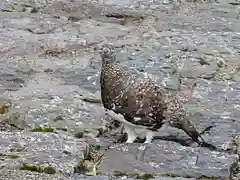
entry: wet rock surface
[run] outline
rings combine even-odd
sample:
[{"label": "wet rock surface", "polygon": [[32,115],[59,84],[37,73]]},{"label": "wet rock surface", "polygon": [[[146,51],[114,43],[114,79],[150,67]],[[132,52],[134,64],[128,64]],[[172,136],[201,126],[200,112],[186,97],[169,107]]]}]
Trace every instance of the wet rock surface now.
[{"label": "wet rock surface", "polygon": [[[184,1],[159,0],[155,1],[111,0],[104,1],[60,0],[56,1],[36,0],[31,1],[9,0],[0,1],[0,147],[0,158],[1,164],[0,179],[82,179],[169,179],[182,180],[186,178],[197,179],[208,179],[215,178],[236,179],[240,178],[239,148],[240,116],[240,84],[240,65],[239,61],[240,51],[240,11],[238,1],[231,0],[215,2],[211,1],[191,3]],[[202,135],[206,142],[214,145],[217,149],[212,149],[208,147],[196,147],[184,132],[169,127],[161,129],[157,135],[161,140],[157,139],[147,148],[142,160],[137,159],[142,144],[127,145],[122,143],[111,144],[120,137],[120,130],[106,127],[104,111],[99,100],[100,96],[99,76],[101,64],[99,54],[95,51],[95,47],[108,42],[113,43],[119,51],[117,57],[123,66],[130,67],[152,77],[155,81],[174,93],[179,90],[187,97],[188,88],[193,82],[197,83],[193,96],[185,105],[191,115],[192,122],[201,133],[206,127],[213,126]],[[103,157],[97,153],[90,158],[89,144],[100,147],[96,149]],[[85,165],[91,168],[84,171]],[[95,176],[85,176],[90,174]]]}]

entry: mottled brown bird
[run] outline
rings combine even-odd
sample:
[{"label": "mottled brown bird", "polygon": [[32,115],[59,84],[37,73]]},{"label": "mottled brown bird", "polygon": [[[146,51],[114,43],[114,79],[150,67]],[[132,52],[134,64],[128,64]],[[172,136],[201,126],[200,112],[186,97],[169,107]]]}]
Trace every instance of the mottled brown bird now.
[{"label": "mottled brown bird", "polygon": [[137,139],[136,129],[143,129],[146,133],[146,139],[145,143],[151,143],[155,131],[158,131],[164,123],[168,122],[172,126],[181,129],[191,137],[196,142],[200,143],[199,137],[202,140],[201,136],[191,123],[186,117],[186,113],[182,104],[181,99],[167,92],[164,88],[157,85],[149,78],[145,78],[137,74],[123,68],[116,59],[116,54],[113,45],[103,45],[99,50],[102,62],[101,75],[100,74],[101,93],[101,97],[103,105],[107,114],[124,125],[124,128],[128,136],[126,143],[132,143]]}]

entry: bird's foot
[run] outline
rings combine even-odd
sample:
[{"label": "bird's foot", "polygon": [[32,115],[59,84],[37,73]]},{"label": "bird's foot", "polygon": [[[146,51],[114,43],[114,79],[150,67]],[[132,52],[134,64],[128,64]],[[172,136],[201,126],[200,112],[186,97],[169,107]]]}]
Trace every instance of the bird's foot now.
[{"label": "bird's foot", "polygon": [[147,131],[146,134],[146,139],[144,143],[145,144],[151,144],[153,140],[154,134],[154,132],[152,131]]},{"label": "bird's foot", "polygon": [[126,125],[123,127],[125,127],[125,131],[126,131],[128,138],[127,136],[127,140],[126,143],[130,143],[129,144],[134,142],[137,138],[137,135],[134,129],[133,128]]},{"label": "bird's foot", "polygon": [[126,143],[130,143],[128,144],[134,143],[134,142],[137,138],[137,136],[135,135],[131,135],[133,134],[129,135],[128,133],[128,137]]},{"label": "bird's foot", "polygon": [[131,139],[129,139],[125,142],[128,144],[130,144],[134,143],[135,140]]},{"label": "bird's foot", "polygon": [[[125,133],[119,137],[116,141],[116,143],[126,143],[126,142],[128,139],[128,137],[126,133]],[[146,138],[142,139],[138,137],[132,142],[135,143],[143,143],[145,139]]]}]

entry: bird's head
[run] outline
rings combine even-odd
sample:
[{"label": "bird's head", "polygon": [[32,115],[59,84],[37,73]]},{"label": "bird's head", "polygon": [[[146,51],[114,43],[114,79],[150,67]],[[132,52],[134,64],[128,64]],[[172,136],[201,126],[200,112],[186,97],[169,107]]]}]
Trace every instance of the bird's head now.
[{"label": "bird's head", "polygon": [[116,57],[116,53],[113,45],[109,44],[106,44],[104,45],[99,48],[98,47],[98,51],[100,55],[102,62],[103,63],[107,63],[115,61]]}]

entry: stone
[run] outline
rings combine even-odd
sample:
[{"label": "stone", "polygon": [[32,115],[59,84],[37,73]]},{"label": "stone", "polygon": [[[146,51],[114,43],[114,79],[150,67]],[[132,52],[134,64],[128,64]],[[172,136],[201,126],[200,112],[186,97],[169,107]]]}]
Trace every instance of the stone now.
[{"label": "stone", "polygon": [[20,180],[18,179],[25,180],[34,180],[38,179],[39,180],[77,180],[81,179],[92,180],[111,180],[107,177],[109,176],[87,176],[81,175],[67,176],[60,174],[51,174],[40,173],[28,171],[16,170],[0,170],[0,179],[9,180]]},{"label": "stone", "polygon": [[[90,180],[111,180],[109,176],[88,176],[80,175],[66,176],[59,174],[49,175],[49,174],[33,172],[28,171],[10,170],[0,170],[0,179],[9,180],[20,180],[18,179],[25,180],[37,180],[35,179],[42,180],[77,180],[81,179]],[[153,179],[152,178],[148,180],[195,180],[194,178],[190,178],[172,177],[157,177]],[[135,178],[129,178],[122,177],[118,178],[113,178],[116,180],[120,180],[124,178],[124,179],[129,180],[135,180]]]},{"label": "stone", "polygon": [[155,140],[153,144],[149,145],[146,150],[144,155],[144,159],[141,161],[135,157],[140,153],[139,147],[143,145],[128,145],[122,144],[113,146],[106,154],[107,159],[104,159],[100,165],[98,170],[109,172],[117,170],[117,171],[129,173],[152,173],[158,175],[162,175],[197,178],[203,177],[216,178],[230,178],[231,172],[231,168],[236,164],[239,159],[236,154],[230,154],[222,152],[212,151],[206,148],[193,148],[179,145],[178,143],[165,141],[159,141]]},{"label": "stone", "polygon": [[59,172],[69,174],[74,172],[74,167],[83,162],[85,152],[88,146],[84,139],[77,139],[70,136],[53,133],[33,132],[0,132],[0,153],[8,155],[11,155],[6,157],[11,157],[14,155],[18,156],[15,158],[4,158],[1,164],[1,169],[21,169],[25,163],[26,165],[44,168],[45,167],[52,167],[57,173]]},{"label": "stone", "polygon": [[[85,129],[100,129],[104,113],[102,106],[76,98],[76,94],[94,93],[99,90],[98,82],[100,66],[100,60],[94,48],[97,45],[110,42],[127,51],[120,53],[122,63],[129,67],[133,67],[149,74],[153,74],[160,84],[169,73],[163,72],[164,64],[170,67],[177,67],[181,74],[181,86],[186,81],[197,80],[197,86],[192,99],[186,104],[190,112],[201,112],[202,117],[192,117],[192,122],[200,132],[210,125],[214,127],[202,134],[205,141],[219,147],[225,148],[230,153],[239,153],[235,146],[227,143],[240,131],[240,111],[239,100],[240,96],[239,73],[235,67],[239,66],[240,40],[239,2],[234,0],[215,3],[192,3],[169,0],[169,4],[163,5],[163,0],[159,1],[140,0],[136,1],[128,0],[121,1],[117,0],[100,1],[96,0],[1,0],[0,5],[0,33],[1,37],[0,48],[0,95],[10,99],[13,106],[8,114],[0,115],[1,140],[5,137],[6,131],[11,131],[12,135],[2,143],[0,161],[5,168],[0,173],[0,179],[54,179],[105,179],[110,179],[105,176],[87,177],[74,174],[67,177],[57,174],[49,174],[15,170],[8,168],[16,162],[27,159],[27,163],[32,163],[28,156],[35,156],[30,152],[23,155],[21,143],[13,143],[11,149],[16,149],[13,153],[7,150],[3,152],[7,142],[12,143],[10,138],[15,135],[17,140],[23,138],[18,134],[27,133],[31,145],[41,142],[32,142],[35,137],[34,132],[27,132],[36,127],[50,127],[56,129],[53,134],[41,132],[41,136],[45,135],[52,139],[56,136],[74,136],[73,129],[77,127]],[[177,145],[178,153],[184,145],[189,145],[186,150],[195,152],[193,146],[185,142],[189,139],[185,133],[168,128],[167,132],[161,129],[161,136],[170,141],[177,139],[182,145]],[[106,153],[103,162],[111,156],[119,156],[126,163],[132,164],[141,162],[124,158],[128,153],[123,156],[118,152]],[[173,81],[166,85],[175,90],[179,87],[178,76],[173,75]],[[71,156],[67,150],[60,154],[56,149],[54,157]],[[204,149],[209,153],[200,158],[207,158],[216,152]],[[232,164],[224,161],[222,165],[222,169],[226,169]],[[105,135],[100,135],[101,142],[110,140]],[[196,171],[208,174],[207,170],[202,167]],[[199,65],[199,56],[208,61]],[[214,166],[205,159],[203,164],[210,167]],[[239,179],[239,167],[234,176],[235,180]],[[174,177],[156,177],[155,179],[172,179]],[[117,131],[112,128],[106,128],[101,131]],[[170,155],[165,153],[166,158],[172,159],[171,151]],[[175,145],[167,145],[169,151]],[[129,179],[135,179],[132,177],[118,177]],[[219,156],[213,157],[214,163]],[[174,179],[186,179],[183,177],[177,177]],[[116,136],[112,135],[112,139],[116,140]],[[233,161],[228,154],[229,158],[227,161]],[[59,146],[51,143],[53,147]],[[51,142],[46,142],[48,147]],[[197,169],[192,170],[192,175]],[[25,132],[19,132],[22,128]],[[82,141],[82,137],[76,141]],[[57,164],[63,164],[62,160]],[[146,169],[144,165],[141,169]],[[180,173],[177,168],[176,173]],[[129,157],[133,156],[130,152]]]}]

